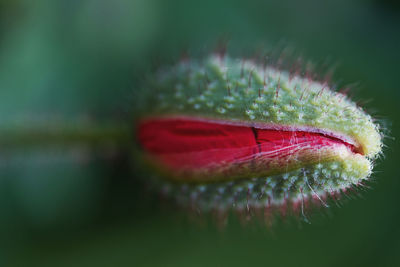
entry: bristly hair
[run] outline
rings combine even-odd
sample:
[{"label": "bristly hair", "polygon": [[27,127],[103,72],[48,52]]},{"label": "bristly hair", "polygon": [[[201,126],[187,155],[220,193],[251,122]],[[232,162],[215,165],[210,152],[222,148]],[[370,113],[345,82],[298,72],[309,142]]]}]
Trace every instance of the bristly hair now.
[{"label": "bristly hair", "polygon": [[[256,53],[234,57],[238,53],[228,48],[228,42],[220,42],[212,53],[195,52],[193,56],[187,51],[181,56],[177,64],[158,66],[156,71],[148,76],[142,86],[135,93],[134,111],[136,134],[139,145],[137,157],[149,174],[145,180],[153,189],[182,207],[196,214],[212,214],[222,223],[232,212],[239,214],[239,218],[262,217],[270,223],[279,214],[280,219],[292,214],[309,221],[310,208],[317,206],[326,207],[349,195],[358,195],[359,190],[366,188],[366,182],[370,178],[376,158],[382,155],[382,142],[387,128],[367,114],[360,106],[349,100],[348,93],[352,85],[333,84],[334,69],[328,60],[317,64],[306,61],[290,46],[280,46],[271,50],[256,49]],[[353,152],[338,149],[328,153],[323,148],[315,151],[319,158],[315,161],[308,159],[296,166],[291,163],[272,165],[272,173],[262,168],[263,164],[251,162],[248,174],[236,168],[237,161],[230,165],[224,161],[217,169],[183,169],[178,165],[167,166],[159,160],[164,158],[149,148],[142,131],[147,133],[146,125],[156,125],[166,121],[175,122],[201,122],[278,131],[304,132],[318,134],[323,138],[335,138],[350,148]],[[163,143],[151,143],[152,147],[158,145]],[[165,139],[166,144],[173,139]],[[231,174],[223,177],[224,172]]]}]

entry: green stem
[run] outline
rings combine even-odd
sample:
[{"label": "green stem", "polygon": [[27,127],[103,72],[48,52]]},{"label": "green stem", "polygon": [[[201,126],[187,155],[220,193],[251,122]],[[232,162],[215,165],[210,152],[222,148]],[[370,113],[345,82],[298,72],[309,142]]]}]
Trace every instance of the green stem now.
[{"label": "green stem", "polygon": [[9,149],[33,147],[54,146],[88,145],[91,146],[116,145],[126,145],[132,143],[133,139],[133,133],[132,128],[127,122],[101,122],[97,123],[80,121],[67,121],[45,122],[38,122],[30,121],[25,123],[11,124],[0,126],[0,146],[2,150]]}]

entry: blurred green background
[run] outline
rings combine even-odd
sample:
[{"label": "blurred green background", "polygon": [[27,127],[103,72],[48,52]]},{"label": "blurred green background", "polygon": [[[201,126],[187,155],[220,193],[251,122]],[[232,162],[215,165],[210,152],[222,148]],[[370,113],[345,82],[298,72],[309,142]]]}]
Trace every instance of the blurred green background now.
[{"label": "blurred green background", "polygon": [[317,216],[311,224],[280,224],[270,230],[255,224],[244,227],[234,218],[222,232],[212,224],[190,223],[181,212],[161,205],[156,196],[147,193],[136,178],[137,173],[129,158],[130,144],[108,144],[99,149],[92,145],[46,145],[46,139],[39,144],[12,146],[0,141],[0,266],[400,266],[400,188],[398,144],[396,138],[399,132],[400,96],[400,5],[395,1],[374,1],[348,0],[258,1],[120,0],[0,0],[0,127],[2,131],[50,120],[62,125],[64,121],[84,121],[89,128],[109,121],[118,127],[129,121],[130,107],[134,102],[134,92],[140,81],[154,65],[173,60],[183,51],[210,51],[220,38],[230,38],[229,47],[237,52],[286,43],[296,48],[305,57],[316,62],[329,60],[338,64],[334,78],[342,84],[357,83],[357,89],[351,93],[390,130],[386,139],[385,158],[378,161],[373,178],[372,189],[342,206],[330,208],[331,216]]}]

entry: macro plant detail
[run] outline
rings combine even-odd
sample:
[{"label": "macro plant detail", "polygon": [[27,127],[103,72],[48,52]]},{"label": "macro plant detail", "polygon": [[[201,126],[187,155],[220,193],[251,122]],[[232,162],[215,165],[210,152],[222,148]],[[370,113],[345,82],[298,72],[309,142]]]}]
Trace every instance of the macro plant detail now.
[{"label": "macro plant detail", "polygon": [[138,145],[137,157],[147,168],[147,179],[155,188],[181,205],[195,209],[201,212],[260,209],[270,211],[274,209],[300,211],[311,202],[318,202],[324,205],[327,197],[338,198],[341,193],[358,186],[371,176],[374,161],[382,150],[382,136],[379,125],[366,113],[344,94],[334,91],[328,82],[321,82],[302,76],[296,71],[288,72],[269,65],[246,59],[237,59],[222,55],[214,54],[202,59],[186,59],[173,66],[163,68],[150,77],[137,95],[139,99],[136,104],[135,121],[136,137]]}]

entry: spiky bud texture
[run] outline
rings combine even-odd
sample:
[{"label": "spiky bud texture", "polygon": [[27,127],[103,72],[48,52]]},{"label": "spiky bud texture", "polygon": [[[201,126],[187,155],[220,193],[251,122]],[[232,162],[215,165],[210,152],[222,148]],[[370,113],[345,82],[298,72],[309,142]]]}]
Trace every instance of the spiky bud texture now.
[{"label": "spiky bud texture", "polygon": [[149,170],[153,175],[152,181],[161,191],[174,198],[181,204],[188,206],[194,204],[201,210],[209,210],[216,207],[225,210],[235,207],[250,207],[279,206],[288,201],[294,203],[315,197],[320,198],[330,194],[335,194],[361,182],[371,175],[373,159],[381,152],[382,142],[379,127],[369,115],[343,94],[333,91],[328,84],[316,81],[269,66],[263,66],[246,59],[234,59],[227,56],[212,55],[202,60],[185,60],[174,66],[159,70],[140,91],[141,99],[137,101],[137,121],[149,118],[177,118],[181,117],[267,129],[282,131],[302,131],[316,133],[336,138],[353,146],[357,153],[352,152],[342,147],[323,152],[324,148],[311,151],[306,160],[299,158],[296,163],[279,164],[271,165],[274,171],[250,171],[237,177],[231,176],[216,179],[176,179],[173,173],[157,172],[158,167]]}]

